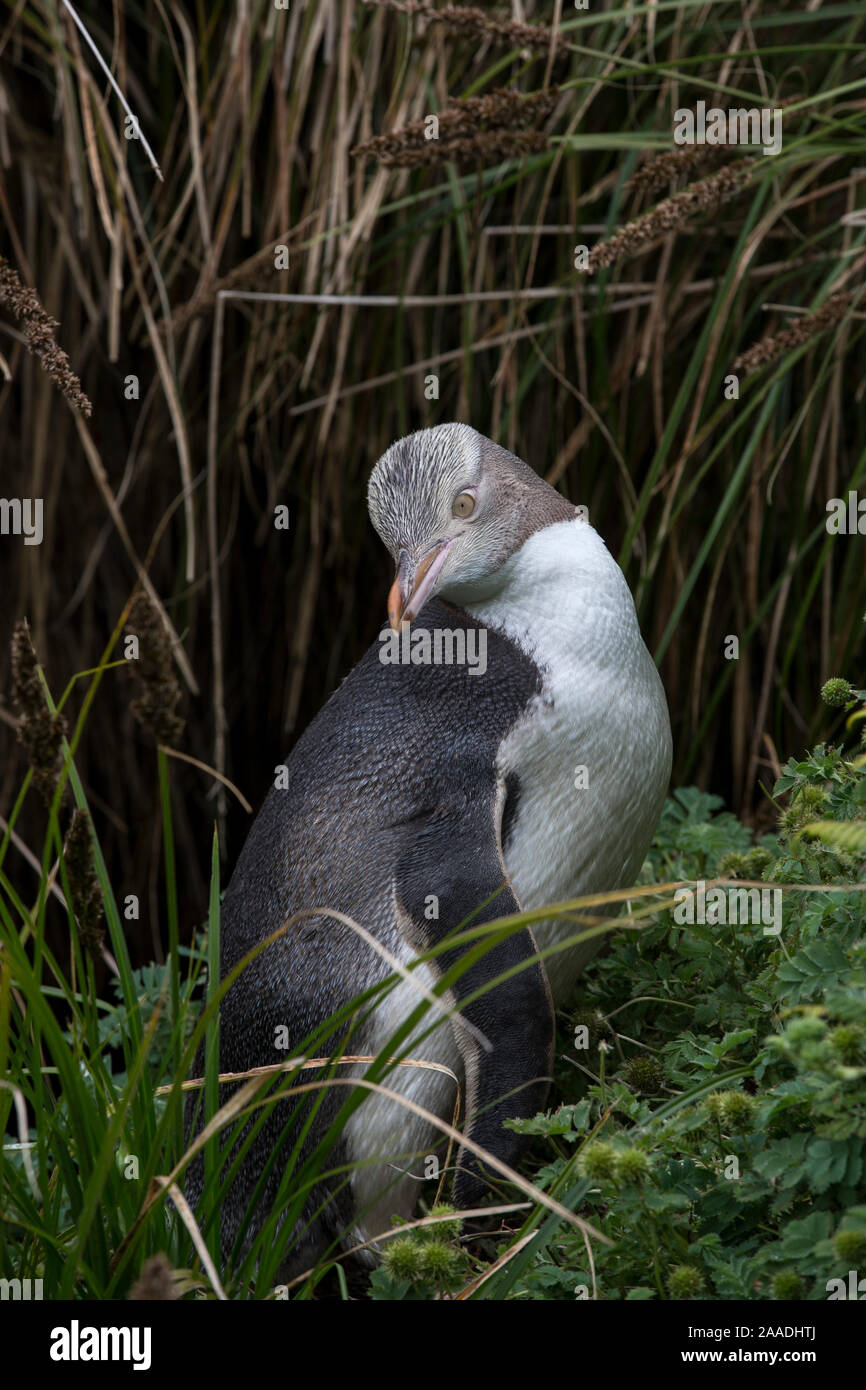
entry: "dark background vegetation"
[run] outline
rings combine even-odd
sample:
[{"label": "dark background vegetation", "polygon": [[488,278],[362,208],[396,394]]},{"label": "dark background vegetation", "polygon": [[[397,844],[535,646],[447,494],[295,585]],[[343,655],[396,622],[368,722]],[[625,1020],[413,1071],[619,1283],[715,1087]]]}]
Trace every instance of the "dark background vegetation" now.
[{"label": "dark background vegetation", "polygon": [[[74,673],[97,665],[145,564],[182,645],[198,693],[178,668],[186,726],[176,748],[225,772],[256,807],[293,740],[380,629],[391,566],[366,518],[365,483],[375,459],[400,433],[457,418],[504,442],[580,503],[624,567],[668,693],[675,735],[674,785],[695,781],[760,825],[779,763],[827,730],[815,691],[830,674],[858,675],[866,598],[863,538],[826,535],[826,500],[864,484],[862,280],[865,230],[851,214],[863,205],[866,16],[862,4],[677,3],[577,13],[568,5],[493,6],[433,23],[399,5],[322,0],[313,4],[79,3],[80,15],[138,117],[165,177],[157,180],[140,141],[124,139],[124,113],[62,4],[4,4],[0,17],[0,253],[40,295],[94,409],[88,420],[72,409],[26,348],[21,323],[0,304],[0,494],[46,499],[43,545],[0,540],[0,809],[7,817],[25,771],[10,694],[9,642],[13,621],[26,615],[55,697]],[[131,716],[132,674],[114,669],[104,675],[76,757],[118,896],[136,891],[145,905],[134,951],[142,961],[162,951],[161,838],[154,743]],[[574,271],[573,253],[719,170],[719,161],[676,163],[672,111],[700,100],[724,106],[785,106],[784,152],[773,160],[756,152],[739,192],[718,186],[660,213],[649,237],[626,237],[612,264],[590,276]],[[181,920],[187,932],[205,916],[211,821],[219,815],[227,871],[250,822],[233,795],[222,803],[206,770],[172,762]],[[559,86],[523,152],[512,127],[480,112],[459,120],[447,157],[401,168],[402,141],[356,154],[356,146],[498,86],[532,94]],[[221,331],[216,292],[227,288],[300,294],[453,295],[447,306],[382,308],[223,300]],[[772,341],[731,402],[722,387],[739,354],[794,327],[804,341]],[[32,795],[16,827],[24,844],[41,842],[44,810]],[[665,150],[671,165],[650,185],[630,180]],[[563,296],[516,301],[497,296],[529,288],[562,288]],[[844,295],[812,336],[805,318],[840,291]],[[12,867],[27,899],[38,884],[20,857]],[[273,529],[275,505],[289,505],[290,531]],[[726,635],[740,636],[740,660],[723,659]],[[425,400],[426,373],[439,373],[440,399]],[[274,246],[289,246],[289,270],[274,269]],[[127,375],[139,376],[140,400],[124,398]],[[68,711],[74,718],[87,685],[80,681]],[[515,20],[540,27],[535,37],[509,27]]]}]

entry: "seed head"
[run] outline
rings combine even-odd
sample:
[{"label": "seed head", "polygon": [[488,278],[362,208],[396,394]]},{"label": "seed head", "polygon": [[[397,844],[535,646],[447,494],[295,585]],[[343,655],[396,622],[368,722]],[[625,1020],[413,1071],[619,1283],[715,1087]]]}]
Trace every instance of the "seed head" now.
[{"label": "seed head", "polygon": [[841,1230],[833,1238],[833,1244],[839,1260],[857,1265],[866,1258],[866,1230]]},{"label": "seed head", "polygon": [[101,925],[104,910],[101,890],[94,863],[92,829],[89,813],[77,807],[73,814],[64,845],[64,858],[71,899],[71,906],[77,925],[81,944],[93,958],[98,957],[103,943],[104,931]]},{"label": "seed head", "polygon": [[839,677],[835,677],[828,680],[823,686],[821,692],[821,698],[828,706],[841,708],[851,699],[854,692],[852,685],[846,680]]},{"label": "seed head", "polygon": [[622,1068],[622,1075],[628,1085],[645,1095],[655,1095],[661,1090],[664,1080],[664,1069],[658,1061],[648,1056],[635,1056]]},{"label": "seed head", "polygon": [[617,1181],[628,1184],[639,1184],[649,1176],[652,1166],[648,1155],[642,1150],[636,1147],[617,1152],[614,1167],[614,1175]]},{"label": "seed head", "polygon": [[793,1270],[783,1270],[775,1275],[771,1284],[771,1296],[774,1301],[790,1301],[802,1299],[804,1291],[804,1284],[800,1275]]},{"label": "seed head", "polygon": [[688,1300],[698,1298],[704,1291],[705,1285],[703,1276],[697,1268],[691,1265],[682,1264],[672,1268],[668,1275],[667,1284],[670,1297],[675,1300]]},{"label": "seed head", "polygon": [[37,656],[33,646],[27,621],[22,619],[15,626],[11,645],[12,696],[19,713],[18,738],[26,750],[36,785],[47,805],[51,804],[63,766],[62,744],[66,733],[66,722],[61,714],[51,714],[46,704],[44,691],[39,677]]},{"label": "seed head", "polygon": [[615,1172],[616,1158],[616,1151],[612,1145],[599,1141],[594,1141],[583,1149],[578,1159],[578,1171],[585,1177],[593,1181],[603,1181],[612,1178]]}]

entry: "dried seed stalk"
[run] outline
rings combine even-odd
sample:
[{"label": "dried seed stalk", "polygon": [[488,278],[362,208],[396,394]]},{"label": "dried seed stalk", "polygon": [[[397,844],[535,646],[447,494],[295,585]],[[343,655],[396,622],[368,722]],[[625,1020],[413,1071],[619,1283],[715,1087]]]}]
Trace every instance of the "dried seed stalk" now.
[{"label": "dried seed stalk", "polygon": [[31,639],[29,625],[25,619],[18,622],[14,628],[11,649],[12,691],[13,700],[19,712],[17,735],[25,749],[32,769],[35,783],[47,806],[51,804],[63,765],[62,743],[66,732],[66,722],[61,714],[52,714],[46,704],[44,691],[38,673],[38,659]]},{"label": "dried seed stalk", "polygon": [[181,696],[180,688],[174,674],[171,647],[164,627],[156,610],[147,596],[141,592],[135,600],[130,611],[128,627],[139,639],[139,659],[134,664],[142,692],[131,704],[130,708],[137,721],[152,734],[158,743],[173,747],[179,740],[184,728],[184,721],[175,711]]},{"label": "dried seed stalk", "polygon": [[741,371],[747,375],[820,334],[842,319],[855,300],[855,291],[841,290],[830,296],[815,312],[798,318],[790,327],[759,341],[735,359],[733,366],[735,371]]},{"label": "dried seed stalk", "polygon": [[448,159],[483,159],[537,151],[547,146],[547,135],[530,128],[550,114],[559,100],[559,88],[552,88],[525,96],[507,89],[497,89],[481,97],[457,100],[438,113],[438,138],[429,138],[429,117],[416,120],[399,130],[378,136],[353,149],[354,156],[371,155],[387,166],[412,167]]},{"label": "dried seed stalk", "polygon": [[740,192],[748,181],[754,162],[748,158],[722,168],[716,173],[687,187],[627,224],[606,240],[593,247],[589,254],[587,268],[590,273],[624,259],[637,255],[658,239],[688,224],[695,215],[714,209]]},{"label": "dried seed stalk", "polygon": [[367,4],[393,11],[422,17],[427,25],[440,27],[469,39],[488,39],[494,42],[500,40],[513,47],[548,50],[553,46],[554,50],[564,52],[568,46],[566,39],[557,31],[549,27],[529,25],[492,16],[477,8],[449,6],[438,11],[423,0],[363,0]]},{"label": "dried seed stalk", "polygon": [[71,404],[88,417],[92,414],[91,402],[82,389],[80,381],[72,369],[67,355],[55,340],[54,331],[60,324],[45,311],[35,290],[24,285],[14,268],[0,255],[0,303],[4,304],[21,325],[28,349],[40,362],[43,369],[61,390]]}]

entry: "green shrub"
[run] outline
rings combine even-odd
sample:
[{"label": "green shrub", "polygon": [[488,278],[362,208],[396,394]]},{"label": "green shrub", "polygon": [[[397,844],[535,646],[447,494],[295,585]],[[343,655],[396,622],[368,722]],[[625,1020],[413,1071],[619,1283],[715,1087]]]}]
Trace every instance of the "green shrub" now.
[{"label": "green shrub", "polygon": [[[693,788],[677,790],[666,805],[644,877],[664,881],[746,876],[784,885],[782,931],[774,936],[757,924],[678,924],[668,904],[644,930],[622,932],[584,978],[579,1016],[608,1019],[611,1043],[602,1072],[591,1051],[558,1075],[570,1126],[546,1132],[543,1116],[521,1126],[536,1137],[542,1177],[549,1193],[565,1200],[613,1242],[593,1249],[599,1298],[825,1299],[827,1279],[866,1260],[866,898],[845,882],[866,880],[866,766],[839,747],[820,744],[807,756],[787,762],[774,789],[781,830],[751,847],[749,833],[716,799]],[[548,1223],[506,1297],[559,1298],[563,1288],[593,1284],[581,1233]],[[663,1068],[664,1089],[658,1097],[642,1081],[647,1049]],[[640,1167],[640,1184],[625,1180],[630,1163]],[[551,1264],[563,1274],[561,1285],[551,1276]]]}]

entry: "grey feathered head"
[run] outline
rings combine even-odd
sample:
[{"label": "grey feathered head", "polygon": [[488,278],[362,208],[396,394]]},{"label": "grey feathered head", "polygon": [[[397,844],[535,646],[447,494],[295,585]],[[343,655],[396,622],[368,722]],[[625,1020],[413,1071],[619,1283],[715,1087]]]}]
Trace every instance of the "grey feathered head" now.
[{"label": "grey feathered head", "polygon": [[494,574],[536,529],[575,516],[575,508],[521,460],[465,424],[451,423],[420,431],[395,442],[376,463],[368,484],[368,506],[372,524],[397,563],[397,574],[389,597],[388,614],[392,628],[417,617],[424,603],[437,592],[444,597],[457,594],[465,602],[474,585]]}]

